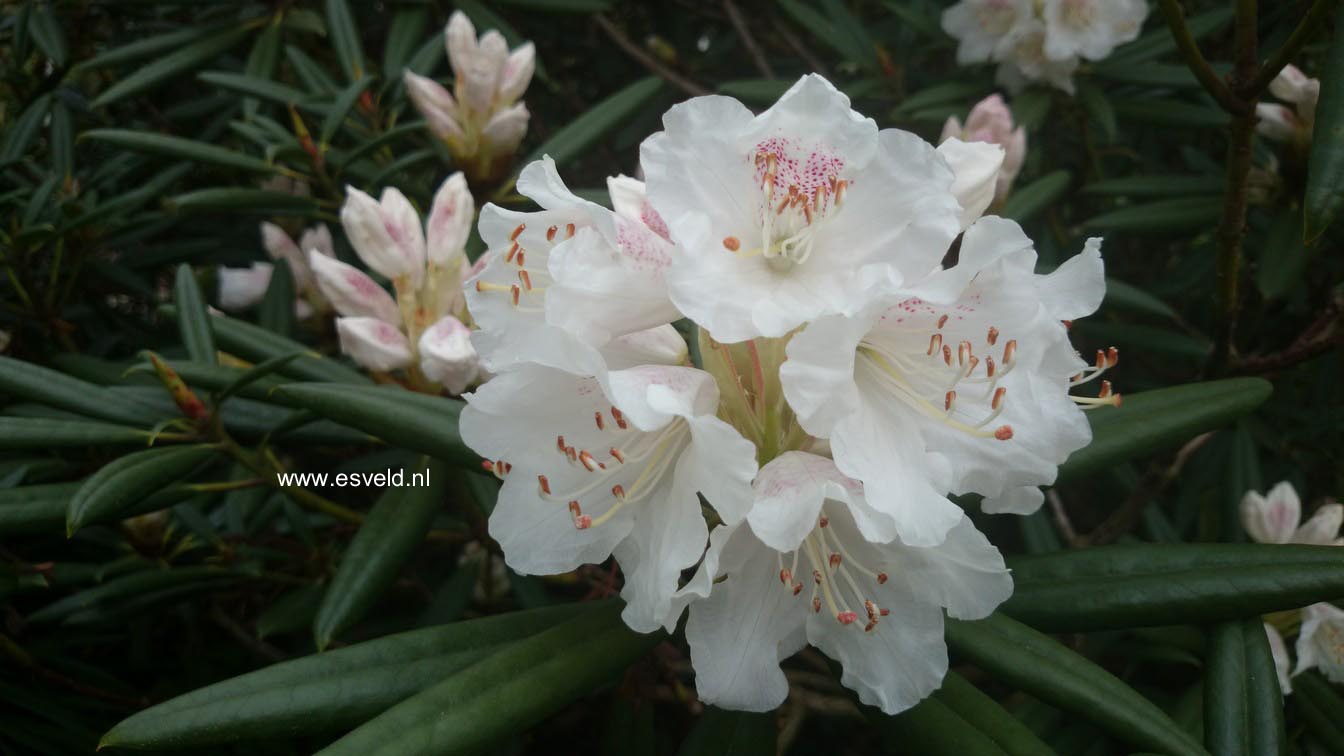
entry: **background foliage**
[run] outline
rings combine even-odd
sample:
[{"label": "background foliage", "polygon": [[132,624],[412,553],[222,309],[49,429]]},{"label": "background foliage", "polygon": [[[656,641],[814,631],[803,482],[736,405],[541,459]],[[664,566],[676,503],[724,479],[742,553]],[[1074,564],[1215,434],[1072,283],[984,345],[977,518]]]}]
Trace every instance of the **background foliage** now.
[{"label": "background foliage", "polygon": [[[1098,441],[1068,462],[1042,513],[978,522],[1010,556],[1018,592],[985,622],[949,624],[955,672],[929,701],[894,719],[873,714],[847,695],[824,658],[807,651],[788,665],[794,695],[777,715],[701,711],[681,641],[627,632],[609,600],[616,573],[604,566],[545,580],[508,573],[484,532],[496,485],[455,436],[456,401],[376,385],[337,357],[329,324],[295,322],[290,277],[278,274],[260,307],[237,318],[209,314],[215,267],[263,260],[256,223],[269,218],[292,230],[334,220],[347,183],[369,191],[395,184],[423,209],[452,160],[406,101],[400,71],[447,76],[440,30],[454,6],[515,43],[535,40],[540,66],[526,101],[534,116],[517,165],[546,152],[597,201],[606,174],[635,170],[637,145],[672,101],[717,91],[762,108],[808,70],[826,73],[877,121],[935,138],[943,121],[995,90],[988,68],[956,68],[935,0],[636,2],[599,1],[174,3],[34,0],[0,3],[0,328],[11,334],[0,382],[0,752],[61,754],[144,748],[190,753],[455,753],[488,745],[506,752],[549,753],[557,743],[596,743],[603,753],[958,753],[1344,753],[1344,692],[1309,672],[1283,705],[1257,616],[1344,596],[1344,563],[1327,549],[1246,546],[1236,510],[1242,493],[1286,478],[1312,500],[1344,490],[1344,411],[1339,392],[1344,230],[1329,223],[1344,194],[1344,32],[1338,20],[1312,25],[1295,63],[1324,83],[1311,156],[1255,142],[1248,182],[1227,181],[1231,116],[1202,88],[1155,9],[1141,38],[1079,74],[1077,97],[1031,88],[1010,101],[1031,136],[1029,158],[1003,214],[1024,224],[1047,269],[1102,234],[1110,284],[1102,311],[1073,330],[1082,353],[1116,344],[1126,356],[1114,377],[1127,403],[1092,415]],[[428,469],[431,488],[277,489],[275,471],[379,471]],[[1237,52],[1232,2],[1185,2],[1190,30],[1220,75]],[[1228,305],[1220,232],[1231,192],[1249,203],[1237,294]],[[1265,58],[1288,42],[1310,2],[1263,3],[1253,22]],[[185,418],[150,361],[151,350],[207,405],[200,418]],[[478,202],[518,203],[508,183],[476,189]]]}]

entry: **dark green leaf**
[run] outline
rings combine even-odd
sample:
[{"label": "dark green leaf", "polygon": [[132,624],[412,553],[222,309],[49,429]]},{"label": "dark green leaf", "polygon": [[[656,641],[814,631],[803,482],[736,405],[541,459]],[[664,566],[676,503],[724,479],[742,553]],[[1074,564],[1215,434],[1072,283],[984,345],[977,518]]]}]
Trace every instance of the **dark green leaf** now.
[{"label": "dark green leaf", "polygon": [[89,139],[104,142],[126,149],[209,164],[262,173],[272,173],[276,170],[275,166],[261,159],[204,142],[156,133],[117,129],[95,129],[81,133],[80,140]]},{"label": "dark green leaf", "polygon": [[97,108],[106,106],[125,98],[153,88],[167,80],[197,68],[234,46],[253,32],[249,24],[223,31],[179,47],[175,51],[136,70],[118,81],[93,100],[90,107]]},{"label": "dark green leaf", "polygon": [[281,259],[274,262],[271,277],[258,309],[258,322],[261,327],[274,333],[291,338],[295,331],[295,311],[296,303],[294,277],[287,261]]},{"label": "dark green leaf", "polygon": [[[260,362],[298,352],[304,355],[283,366],[280,372],[299,379],[314,381],[371,384],[370,380],[364,375],[338,362],[323,357],[302,344],[249,323],[222,315],[211,315],[211,322],[217,343],[225,350],[245,359]],[[174,308],[165,307],[160,310],[170,318],[176,318],[177,314]]]},{"label": "dark green leaf", "polygon": [[149,426],[159,419],[140,407],[129,405],[108,389],[35,364],[0,355],[0,392],[16,399],[22,399],[47,405],[88,417],[139,427]]},{"label": "dark green leaf", "polygon": [[[390,485],[367,516],[343,557],[314,622],[314,637],[319,650],[326,648],[333,639],[363,617],[381,595],[395,580],[401,569],[422,542],[443,502],[450,472],[446,465],[426,458],[412,470],[402,471],[407,477],[403,485]],[[416,480],[421,475],[426,476],[423,482]]]},{"label": "dark green leaf", "polygon": [[217,363],[217,352],[204,299],[197,284],[193,270],[190,265],[183,263],[177,269],[174,291],[174,302],[179,314],[177,321],[182,342],[192,360],[209,364]]},{"label": "dark green leaf", "polygon": [[530,635],[592,609],[591,605],[573,604],[548,609],[514,613],[397,634],[285,662],[202,688],[141,711],[122,721],[103,737],[102,745],[139,749],[191,748],[261,738],[328,733],[355,726],[392,705],[475,662],[505,644]]},{"label": "dark green leaf", "polygon": [[1268,398],[1273,388],[1268,382],[1257,378],[1237,378],[1178,386],[1124,396],[1122,407],[1104,407],[1088,412],[1094,438],[1087,447],[1074,453],[1060,468],[1058,481],[1085,476],[1116,463],[1171,448],[1201,433],[1219,428],[1252,411]]},{"label": "dark green leaf", "polygon": [[82,420],[18,417],[0,417],[0,450],[40,449],[59,447],[73,447],[95,445],[114,445],[145,444],[152,438],[149,431],[120,425]]},{"label": "dark green leaf", "polygon": [[45,93],[31,102],[4,133],[4,140],[0,147],[0,167],[13,162],[24,155],[39,132],[41,126],[47,115],[51,102],[51,96]]},{"label": "dark green leaf", "polygon": [[1024,222],[1055,202],[1068,190],[1071,180],[1071,174],[1063,169],[1048,174],[1024,186],[1014,189],[998,211],[1000,216],[1014,220],[1020,223]]},{"label": "dark green leaf", "polygon": [[364,78],[364,58],[358,31],[349,6],[345,0],[325,0],[326,18],[330,40],[348,80],[354,82]]},{"label": "dark green leaf", "polygon": [[774,714],[724,710],[711,706],[706,707],[699,720],[684,740],[678,752],[679,756],[775,756],[777,739]]},{"label": "dark green leaf", "polygon": [[1276,670],[1262,621],[1257,617],[1226,622],[1211,629],[1204,690],[1205,696],[1204,720],[1205,742],[1211,753],[1229,756],[1277,756],[1284,752],[1287,743],[1283,713],[1283,698],[1279,688]]},{"label": "dark green leaf", "polygon": [[181,213],[202,212],[244,212],[266,216],[284,214],[311,216],[316,213],[317,205],[313,198],[276,191],[236,187],[221,187],[217,188],[200,189],[168,198],[164,202],[170,208]]},{"label": "dark green leaf", "polygon": [[463,443],[457,430],[458,416],[463,405],[460,401],[421,394],[390,386],[367,386],[292,384],[275,389],[277,396],[344,425],[364,431],[394,446],[413,450],[468,469],[479,469],[480,458]]},{"label": "dark green leaf", "polygon": [[215,454],[215,449],[208,445],[150,449],[121,457],[105,465],[84,482],[69,503],[67,514],[67,532],[71,533],[84,526],[120,517],[129,508],[146,497],[187,475]]},{"label": "dark green leaf", "polygon": [[1218,197],[1185,197],[1128,206],[1092,217],[1082,224],[1083,231],[1126,232],[1132,234],[1156,234],[1160,235],[1192,232],[1206,228],[1221,216],[1223,205],[1222,199]]},{"label": "dark green leaf", "polygon": [[1001,614],[976,622],[948,620],[946,630],[948,645],[954,653],[980,667],[996,678],[1064,711],[1095,724],[1114,738],[1138,749],[1177,755],[1204,755],[1203,747],[1154,704],[1105,670],[1054,640]]},{"label": "dark green leaf", "polygon": [[509,646],[387,710],[322,751],[322,756],[377,756],[412,753],[456,754],[476,751],[520,731],[609,680],[660,640],[663,634],[640,635],[626,628],[616,606],[604,606]]},{"label": "dark green leaf", "polygon": [[1067,632],[1192,623],[1208,623],[1284,610],[1344,597],[1344,562],[1333,547],[1248,544],[1164,544],[1118,545],[1012,558],[1015,592],[1001,610],[1041,630]]},{"label": "dark green leaf", "polygon": [[607,98],[556,132],[542,145],[535,150],[521,165],[526,165],[548,154],[560,168],[579,156],[590,147],[639,112],[662,88],[662,80],[653,75],[639,80]]},{"label": "dark green leaf", "polygon": [[1311,242],[1320,236],[1335,218],[1344,202],[1344,25],[1337,22],[1322,71],[1319,100],[1317,105],[1308,162],[1307,182],[1305,192],[1305,240]]}]

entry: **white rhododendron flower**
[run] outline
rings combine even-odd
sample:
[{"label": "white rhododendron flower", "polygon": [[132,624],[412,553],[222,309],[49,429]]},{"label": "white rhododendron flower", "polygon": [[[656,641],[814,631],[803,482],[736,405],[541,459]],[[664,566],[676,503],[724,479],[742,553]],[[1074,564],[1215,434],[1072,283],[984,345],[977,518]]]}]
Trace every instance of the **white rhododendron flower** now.
[{"label": "white rhododendron flower", "polygon": [[[1240,511],[1243,527],[1254,542],[1270,544],[1295,544],[1325,546],[1344,546],[1344,538],[1339,535],[1344,519],[1344,505],[1331,501],[1324,502],[1305,523],[1301,522],[1302,508],[1300,498],[1291,483],[1282,480],[1263,495],[1255,491],[1247,491],[1242,498]],[[1317,603],[1303,609],[1296,647],[1297,665],[1292,672],[1294,676],[1307,669],[1318,668],[1333,682],[1344,683],[1344,612],[1329,603]],[[1290,665],[1283,637],[1275,626],[1266,621],[1265,625],[1283,693],[1292,693],[1292,687],[1288,672]]]},{"label": "white rhododendron flower", "polygon": [[1320,80],[1308,77],[1292,64],[1286,66],[1269,84],[1270,93],[1287,105],[1279,103],[1261,103],[1257,104],[1258,132],[1267,138],[1276,141],[1304,145],[1310,142],[1314,127],[1315,112],[1320,90]]},{"label": "white rhododendron flower", "polygon": [[309,262],[317,286],[340,316],[336,325],[342,351],[366,369],[382,372],[405,370],[412,388],[436,392],[440,386],[457,395],[485,376],[470,341],[462,282],[472,272],[464,250],[474,216],[474,204],[462,173],[451,175],[438,189],[423,228],[417,211],[400,192],[389,187],[378,201],[351,186],[341,213],[343,227],[357,254],[368,267],[393,281],[395,298],[369,275],[328,255],[309,252]]},{"label": "white rhododendron flower", "polygon": [[811,75],[801,80],[758,117],[734,99],[720,96],[698,97],[675,106],[664,116],[664,130],[647,139],[640,150],[651,203],[666,222],[676,246],[667,278],[670,297],[681,311],[721,342],[733,343],[759,336],[779,337],[811,319],[828,314],[852,312],[863,301],[862,292],[873,285],[913,280],[938,264],[959,229],[950,169],[929,144],[904,131],[883,130],[850,109],[848,98],[819,76]]},{"label": "white rhododendron flower", "polygon": [[1070,93],[1074,91],[1072,76],[1082,60],[1099,61],[1109,56],[1116,47],[1137,38],[1149,8],[1146,0],[961,0],[943,12],[941,23],[944,30],[958,40],[957,60],[962,65],[992,61],[999,63],[998,83],[1016,92],[1032,81],[1042,81]]},{"label": "white rhododendron flower", "polygon": [[1014,128],[1013,114],[1000,95],[994,94],[977,103],[971,110],[964,125],[954,116],[950,116],[944,125],[940,138],[940,144],[954,138],[969,142],[983,142],[998,145],[1004,149],[1004,158],[997,175],[993,202],[1000,203],[1005,200],[1024,162],[1027,152],[1027,136],[1025,127]]},{"label": "white rhododendron flower", "polygon": [[829,459],[801,452],[787,452],[762,468],[754,484],[757,497],[745,524],[716,528],[701,568],[677,598],[691,601],[686,631],[701,700],[729,708],[764,711],[782,704],[789,688],[778,664],[810,642],[843,665],[842,683],[857,691],[862,701],[892,714],[908,708],[939,687],[948,665],[943,635],[943,611],[960,620],[985,617],[1011,594],[1012,584],[1001,555],[963,515],[938,546],[919,548],[891,539],[874,541],[865,526],[886,516],[866,502],[863,485],[841,474]]},{"label": "white rhododendron flower", "polygon": [[[1036,275],[1033,245],[1013,222],[983,215],[995,196],[1009,148],[993,140],[949,135],[938,149],[905,131],[883,130],[850,109],[849,100],[821,77],[807,75],[759,117],[727,97],[700,97],[673,107],[640,151],[647,184],[622,176],[609,180],[612,211],[570,193],[548,158],[524,168],[516,186],[542,209],[525,213],[487,206],[479,224],[489,252],[465,288],[477,332],[471,338],[493,379],[466,397],[461,436],[504,483],[489,529],[513,569],[551,575],[614,556],[625,577],[626,622],[636,630],[673,629],[684,611],[701,698],[723,706],[760,710],[778,705],[788,692],[780,662],[809,642],[842,664],[845,684],[888,713],[906,709],[937,688],[947,668],[942,617],[983,618],[1012,592],[1002,558],[948,495],[981,493],[986,511],[1025,513],[1037,507],[1060,462],[1091,438],[1079,407],[1119,404],[1105,380],[1095,398],[1070,398],[1070,386],[1097,378],[1119,359],[1112,349],[1089,367],[1070,347],[1066,322],[1096,310],[1104,287],[1098,239],[1050,275]],[[944,270],[943,261],[960,235],[959,262]]]},{"label": "white rhododendron flower", "polygon": [[[1090,440],[1090,427],[1068,391],[1072,380],[1098,377],[1116,358],[1100,354],[1091,370],[1074,354],[1063,322],[1092,313],[1100,303],[1105,285],[1097,240],[1050,275],[1034,275],[1036,256],[1030,241],[1012,221],[985,217],[963,235],[959,264],[920,287],[872,303],[855,318],[827,317],[811,323],[791,340],[781,373],[785,395],[809,434],[829,438],[839,470],[864,482],[871,505],[893,516],[903,540],[914,545],[935,545],[962,515],[946,493],[983,493],[986,512],[1031,513],[1043,500],[1038,486],[1053,482],[1057,465]],[[1077,401],[1111,403],[1119,400],[1103,382],[1103,399]]]},{"label": "white rhododendron flower", "polygon": [[530,41],[511,51],[500,31],[490,30],[478,38],[473,24],[464,13],[455,10],[445,30],[445,43],[454,78],[453,92],[431,79],[406,70],[404,80],[410,100],[426,119],[431,130],[446,143],[454,158],[475,182],[492,180],[512,162],[512,157],[526,132],[529,116],[526,106],[518,101],[528,87],[535,69],[535,49]]},{"label": "white rhododendron flower", "polygon": [[757,469],[753,447],[716,415],[719,390],[708,373],[678,364],[686,351],[669,361],[666,346],[668,326],[621,338],[605,381],[539,365],[525,365],[497,376],[470,395],[459,426],[464,440],[489,460],[485,465],[505,481],[490,521],[490,535],[500,543],[509,566],[523,574],[555,574],[616,555],[625,572],[626,623],[644,632],[677,622],[670,610],[680,573],[701,558],[707,531],[697,494],[703,494],[726,521],[740,521],[751,500],[750,482]]},{"label": "white rhododendron flower", "polygon": [[[316,284],[309,261],[309,252],[315,252],[328,258],[334,258],[334,246],[330,231],[324,223],[305,229],[296,243],[281,227],[269,222],[264,222],[259,225],[263,246],[271,260],[282,260],[287,263],[293,276],[296,312],[301,317],[328,310],[328,304]],[[221,267],[218,272],[219,304],[222,310],[235,311],[250,308],[260,302],[269,286],[274,268],[271,263],[257,262],[246,268]]]},{"label": "white rhododendron flower", "polygon": [[597,350],[616,337],[671,322],[679,316],[666,295],[665,273],[671,262],[671,243],[665,238],[666,228],[643,200],[640,182],[623,177],[610,180],[615,212],[573,195],[565,186],[549,157],[523,168],[516,189],[542,207],[540,212],[517,212],[488,204],[481,212],[480,232],[488,247],[483,268],[465,286],[472,316],[481,329],[473,338],[485,366],[495,373],[523,361],[541,363],[583,375],[601,372],[603,361]]}]

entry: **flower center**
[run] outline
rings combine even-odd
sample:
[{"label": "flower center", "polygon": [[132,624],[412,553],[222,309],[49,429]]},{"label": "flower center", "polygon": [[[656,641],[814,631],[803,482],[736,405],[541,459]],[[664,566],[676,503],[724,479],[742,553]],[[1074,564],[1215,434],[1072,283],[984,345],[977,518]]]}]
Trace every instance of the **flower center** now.
[{"label": "flower center", "polygon": [[1016,19],[1017,11],[1012,0],[989,0],[981,8],[976,11],[976,18],[982,30],[990,35],[999,36],[1008,32]]},{"label": "flower center", "polygon": [[763,338],[732,344],[716,342],[705,330],[700,329],[697,336],[703,369],[713,375],[719,388],[720,399],[718,416],[736,429],[756,446],[758,464],[763,465],[788,450],[804,450],[811,445],[812,439],[801,427],[784,397],[778,370],[783,363],[789,336],[771,339]]},{"label": "flower center", "polygon": [[814,251],[818,232],[826,220],[833,217],[842,205],[845,194],[852,182],[838,177],[845,164],[842,158],[819,147],[804,149],[791,140],[776,135],[758,144],[752,156],[760,192],[758,213],[760,246],[745,247],[738,237],[728,236],[722,242],[725,249],[741,257],[763,257],[772,270],[785,272],[807,261]]},{"label": "flower center", "polygon": [[809,605],[813,613],[819,613],[824,605],[829,613],[842,625],[854,625],[860,616],[856,608],[861,608],[868,619],[862,628],[869,633],[878,626],[879,618],[889,615],[889,610],[881,608],[871,597],[872,585],[884,585],[889,577],[885,572],[871,569],[855,558],[843,545],[842,537],[829,526],[829,520],[823,511],[816,526],[792,554],[789,566],[785,566],[785,554],[777,554],[778,576],[785,590],[796,597],[801,595],[805,584],[797,580],[801,554],[806,563],[803,567],[811,569],[812,585]]},{"label": "flower center", "polygon": [[1083,29],[1089,26],[1095,21],[1097,13],[1097,5],[1091,0],[1065,0],[1061,9],[1061,19],[1067,25],[1079,30]]},{"label": "flower center", "polygon": [[[944,341],[944,330],[950,316],[944,313],[937,320],[923,353],[914,351],[897,334],[879,327],[870,332],[859,344],[856,357],[856,374],[861,370],[869,380],[913,409],[955,430],[972,436],[1007,440],[1013,438],[1013,429],[1009,424],[989,428],[1006,407],[1006,389],[997,383],[1016,367],[1017,340],[1009,339],[1003,344],[999,361],[990,353],[980,359],[971,340],[960,340],[955,349]],[[882,319],[904,320],[897,313],[912,313],[926,304],[912,299],[894,307]],[[1000,336],[997,328],[990,325],[984,337],[986,353],[997,351]]]}]

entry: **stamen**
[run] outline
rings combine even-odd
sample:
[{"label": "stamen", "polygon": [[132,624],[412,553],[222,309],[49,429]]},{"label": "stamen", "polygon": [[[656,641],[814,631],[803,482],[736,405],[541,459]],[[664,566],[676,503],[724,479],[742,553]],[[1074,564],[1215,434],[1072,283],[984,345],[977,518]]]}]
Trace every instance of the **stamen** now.
[{"label": "stamen", "polygon": [[1011,439],[1013,436],[1013,428],[1009,425],[1003,425],[994,431],[994,438],[1001,441],[1005,441]]},{"label": "stamen", "polygon": [[530,276],[527,270],[518,270],[518,277],[522,283],[525,290],[530,292],[532,288]]},{"label": "stamen", "polygon": [[515,240],[510,247],[505,257],[505,263],[512,263],[515,257],[521,248]]},{"label": "stamen", "polygon": [[949,316],[947,314],[943,314],[937,321],[937,328],[942,329],[945,325],[948,320]]},{"label": "stamen", "polygon": [[1006,366],[1010,365],[1013,361],[1017,347],[1017,343],[1016,339],[1011,339],[1006,344],[1003,356],[1003,364]]},{"label": "stamen", "polygon": [[580,507],[579,502],[576,500],[569,502],[568,506],[575,528],[579,530],[585,530],[591,527],[593,522],[590,516],[582,513]]},{"label": "stamen", "polygon": [[520,300],[521,290],[518,285],[514,284],[510,288],[512,304],[516,307],[519,305]]},{"label": "stamen", "polygon": [[551,495],[551,490],[548,479],[545,475],[538,475],[538,480],[540,489],[544,495]]},{"label": "stamen", "polygon": [[944,361],[948,366],[952,366],[952,354],[950,346],[944,345],[942,349]]},{"label": "stamen", "polygon": [[824,529],[824,528],[828,527],[829,519],[824,515],[819,518],[819,527]]},{"label": "stamen", "polygon": [[613,418],[620,429],[624,430],[628,428],[628,424],[620,410],[613,406],[610,411]]},{"label": "stamen", "polygon": [[619,449],[615,447],[611,447],[609,450],[609,454],[619,462],[623,465],[625,462],[625,458],[623,454]]},{"label": "stamen", "polygon": [[998,328],[990,325],[987,335],[987,343],[991,346],[995,345],[999,334]]},{"label": "stamen", "polygon": [[600,411],[594,411],[594,418],[597,429],[600,431],[605,429],[605,424],[604,420],[603,415]]},{"label": "stamen", "polygon": [[828,559],[829,566],[833,569],[838,568],[842,562],[842,556],[838,553],[831,553]]},{"label": "stamen", "polygon": [[780,582],[787,585],[791,582],[792,576],[788,569],[781,568],[779,572],[779,576]]},{"label": "stamen", "polygon": [[572,238],[575,234],[576,227],[574,223],[568,223],[565,228],[566,232],[566,238]]},{"label": "stamen", "polygon": [[524,231],[526,227],[526,223],[520,223],[513,231],[509,238],[510,241],[516,241],[520,234]]},{"label": "stamen", "polygon": [[546,234],[546,238],[548,242],[553,242],[558,230],[558,225],[551,225],[547,230]]},{"label": "stamen", "polygon": [[612,486],[611,492],[614,497],[619,500],[623,500],[627,497],[624,488],[619,484]]},{"label": "stamen", "polygon": [[884,572],[878,572],[876,579],[879,584],[884,584],[889,580],[888,575]]},{"label": "stamen", "polygon": [[597,461],[589,451],[584,450],[579,453],[579,461],[587,470],[591,472],[600,468],[605,469],[606,466]]},{"label": "stamen", "polygon": [[956,391],[948,391],[945,395],[945,401],[944,403],[945,411],[949,413],[951,412],[956,398]]},{"label": "stamen", "polygon": [[736,252],[740,250],[741,244],[740,240],[734,236],[729,236],[724,238],[722,244],[728,250],[732,252]]},{"label": "stamen", "polygon": [[970,342],[963,340],[958,344],[958,365],[965,366],[972,356],[972,347]]},{"label": "stamen", "polygon": [[942,334],[936,332],[931,335],[928,349],[926,353],[928,356],[932,356],[936,352],[940,351],[942,340]]},{"label": "stamen", "polygon": [[998,410],[1001,408],[1006,392],[1006,388],[1000,387],[995,390],[991,403],[991,409]]},{"label": "stamen", "polygon": [[568,447],[565,442],[563,435],[557,435],[557,448],[562,454],[566,453]]}]

